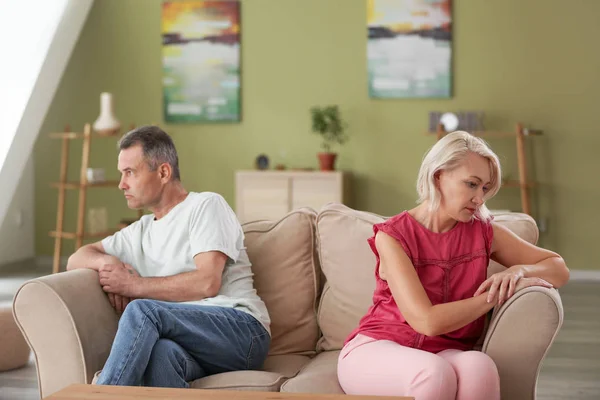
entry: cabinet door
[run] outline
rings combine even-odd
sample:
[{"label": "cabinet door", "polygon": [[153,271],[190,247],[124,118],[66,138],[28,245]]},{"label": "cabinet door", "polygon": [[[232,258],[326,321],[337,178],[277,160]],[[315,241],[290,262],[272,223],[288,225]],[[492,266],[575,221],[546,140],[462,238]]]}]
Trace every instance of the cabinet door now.
[{"label": "cabinet door", "polygon": [[339,203],[343,202],[342,195],[341,178],[339,174],[328,174],[324,175],[315,175],[303,177],[302,176],[294,177],[292,183],[292,209],[303,207],[310,207],[317,211],[323,206],[328,203],[335,202]]},{"label": "cabinet door", "polygon": [[254,175],[249,174],[237,176],[236,207],[236,212],[241,223],[257,220],[265,219],[270,220],[277,220],[286,214],[289,210],[289,180],[287,177]]}]

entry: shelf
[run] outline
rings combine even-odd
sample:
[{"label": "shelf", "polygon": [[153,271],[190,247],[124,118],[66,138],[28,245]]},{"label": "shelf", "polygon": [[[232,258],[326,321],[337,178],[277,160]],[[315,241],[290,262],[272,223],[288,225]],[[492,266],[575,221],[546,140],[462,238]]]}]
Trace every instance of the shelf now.
[{"label": "shelf", "polygon": [[[77,233],[69,232],[62,232],[50,231],[48,235],[55,238],[72,239],[77,239],[79,235]],[[113,234],[119,230],[116,229],[109,231],[94,233],[85,233],[80,236],[84,239],[89,238],[104,238],[109,236]]]},{"label": "shelf", "polygon": [[[473,135],[479,137],[517,137],[517,132],[499,131],[475,131],[473,132],[469,132]],[[543,134],[543,131],[539,130],[529,129],[523,129],[523,136],[539,136]],[[438,132],[427,132],[426,135],[430,136],[434,136],[438,134]],[[443,133],[449,133],[448,131]]]},{"label": "shelf", "polygon": [[63,187],[66,189],[79,189],[83,187],[114,187],[118,189],[119,181],[104,181],[102,182],[86,183],[82,184],[78,182],[53,182],[50,184],[52,187],[59,188]]}]

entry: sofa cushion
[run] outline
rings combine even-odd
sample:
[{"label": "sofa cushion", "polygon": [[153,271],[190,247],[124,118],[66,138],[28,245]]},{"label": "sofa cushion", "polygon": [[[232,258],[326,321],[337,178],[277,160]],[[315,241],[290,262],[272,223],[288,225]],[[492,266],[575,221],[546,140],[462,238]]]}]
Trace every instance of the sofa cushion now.
[{"label": "sofa cushion", "polygon": [[287,380],[297,375],[301,368],[311,360],[308,356],[293,355],[269,356],[263,367],[263,371],[239,371],[222,373],[213,375],[194,381],[190,384],[190,388],[199,389],[217,389],[250,391],[279,392],[282,384]]},{"label": "sofa cushion", "polygon": [[[355,328],[372,303],[372,297],[375,286],[374,270],[376,259],[367,243],[367,239],[373,235],[373,224],[385,221],[385,217],[366,212],[354,210],[340,204],[331,204],[322,208],[317,218],[317,246],[320,265],[326,280],[324,286],[318,311],[318,321],[323,335],[317,344],[317,352],[341,349],[348,334]],[[538,237],[538,230],[534,220],[529,215],[518,213],[495,213],[494,221],[505,226],[527,241],[536,244]],[[503,269],[500,265],[492,261],[487,272],[491,274]]]},{"label": "sofa cushion", "polygon": [[15,321],[11,308],[0,306],[0,354],[3,354],[0,358],[0,371],[6,371],[24,366],[29,361],[30,349],[22,333],[19,329]]},{"label": "sofa cushion", "polygon": [[[307,364],[311,359],[307,356],[295,355],[281,355],[279,356],[269,356],[265,362],[262,371],[238,371],[222,373],[213,375],[190,382],[190,388],[201,389],[219,389],[238,390],[278,392],[282,384],[288,379],[296,376],[303,366]],[[91,383],[95,385],[102,371],[97,371],[94,375]]]},{"label": "sofa cushion", "polygon": [[291,212],[278,221],[257,221],[244,224],[245,242],[253,270],[255,288],[265,303],[270,315],[272,338],[269,355],[291,354],[314,355],[319,333],[316,316],[316,306],[320,291],[320,271],[316,259],[314,226],[317,213],[313,210],[305,208]]},{"label": "sofa cushion", "polygon": [[318,321],[323,335],[318,344],[317,351],[341,349],[343,342],[352,329],[356,327],[360,319],[366,312],[372,301],[372,297],[375,287],[374,268],[376,259],[367,243],[367,239],[373,235],[373,224],[381,222],[386,218],[374,214],[354,210],[340,204],[330,204],[322,208],[317,218],[317,228],[318,252],[321,267],[326,279],[318,311]]},{"label": "sofa cushion", "polygon": [[309,393],[330,394],[345,394],[339,384],[337,376],[337,364],[340,351],[327,351],[319,354],[303,367],[299,373],[295,377],[285,381],[281,387],[281,392]]}]

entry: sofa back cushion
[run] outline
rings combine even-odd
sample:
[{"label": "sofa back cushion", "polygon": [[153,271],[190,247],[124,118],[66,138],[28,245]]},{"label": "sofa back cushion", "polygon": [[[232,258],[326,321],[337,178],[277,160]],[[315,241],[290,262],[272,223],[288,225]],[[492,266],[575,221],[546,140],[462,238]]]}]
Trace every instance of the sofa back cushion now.
[{"label": "sofa back cushion", "polygon": [[375,283],[374,270],[376,259],[367,243],[367,239],[373,235],[373,224],[384,222],[385,218],[374,214],[354,210],[340,204],[330,204],[322,208],[317,218],[317,247],[321,268],[326,278],[318,310],[318,321],[322,334],[316,351],[336,350],[341,348],[346,337],[356,326],[371,304]]},{"label": "sofa back cushion", "polygon": [[318,300],[321,273],[316,260],[315,244],[315,228],[316,211],[307,208],[294,210],[278,221],[257,221],[244,224],[245,242],[254,275],[254,283],[258,294],[265,303],[270,315],[272,339],[269,355],[295,354],[304,355],[314,355],[319,333],[316,317],[316,305]]},{"label": "sofa back cushion", "polygon": [[[331,204],[322,208],[317,218],[317,247],[320,264],[325,280],[318,311],[318,320],[322,335],[317,346],[317,352],[340,349],[349,333],[358,326],[359,321],[372,303],[372,297],[375,286],[374,270],[376,259],[366,240],[373,235],[373,224],[385,221],[385,217],[370,213],[354,210],[339,204]],[[528,215],[516,213],[495,214],[495,221],[504,225],[529,242],[536,243],[538,236],[538,231],[534,220]],[[488,272],[496,272],[503,267],[492,261]]]}]

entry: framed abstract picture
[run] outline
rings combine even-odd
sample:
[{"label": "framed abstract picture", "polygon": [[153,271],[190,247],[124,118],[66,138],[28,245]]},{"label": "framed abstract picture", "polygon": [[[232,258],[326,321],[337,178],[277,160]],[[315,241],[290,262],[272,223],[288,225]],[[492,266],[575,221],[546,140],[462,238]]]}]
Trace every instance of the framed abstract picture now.
[{"label": "framed abstract picture", "polygon": [[240,2],[235,0],[223,1],[187,1],[167,1],[162,4],[162,58],[163,104],[165,123],[191,122],[236,122],[241,120],[240,89]]},{"label": "framed abstract picture", "polygon": [[451,83],[452,29],[451,0],[368,0],[367,7],[368,40],[367,49],[369,96],[377,98],[451,98]]}]

